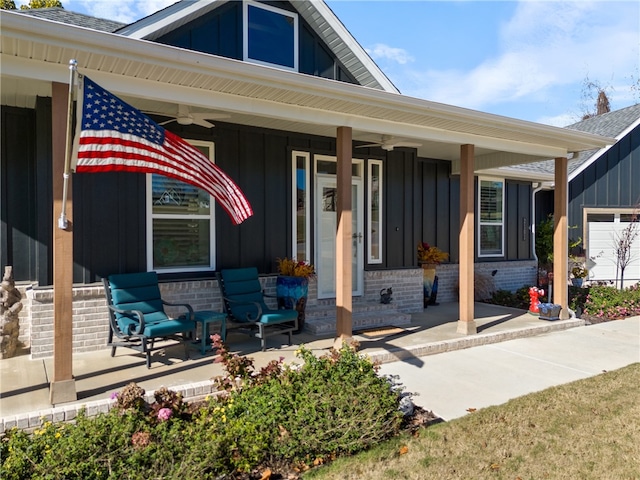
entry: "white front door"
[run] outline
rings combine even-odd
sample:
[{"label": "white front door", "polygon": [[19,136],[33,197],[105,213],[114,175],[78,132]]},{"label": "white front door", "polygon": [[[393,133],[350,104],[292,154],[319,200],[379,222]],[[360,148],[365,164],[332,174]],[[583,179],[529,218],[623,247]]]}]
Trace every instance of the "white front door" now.
[{"label": "white front door", "polygon": [[[336,297],[335,274],[336,233],[337,229],[337,185],[335,175],[317,174],[316,179],[316,208],[316,258],[315,262],[318,284],[318,298],[332,298]],[[352,218],[353,246],[352,263],[353,295],[359,296],[363,294],[363,247],[364,243],[363,234],[363,203],[362,180],[354,177],[352,181]]]}]

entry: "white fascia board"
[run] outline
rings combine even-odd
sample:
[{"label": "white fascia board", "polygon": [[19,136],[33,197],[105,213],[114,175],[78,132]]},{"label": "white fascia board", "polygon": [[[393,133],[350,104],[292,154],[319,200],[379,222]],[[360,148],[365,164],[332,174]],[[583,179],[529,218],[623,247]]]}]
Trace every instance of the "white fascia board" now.
[{"label": "white fascia board", "polygon": [[[575,170],[570,174],[568,178],[569,182],[575,178],[585,170],[604,154],[604,153],[610,149],[612,145],[607,146],[602,148],[597,152],[592,155],[587,161],[582,164]],[[637,127],[640,126],[640,118],[639,118],[629,126],[622,132],[616,136],[616,141],[615,143],[623,138],[631,132]]]},{"label": "white fascia board", "polygon": [[396,86],[395,86],[355,39],[329,7],[325,4],[324,0],[311,0],[312,5],[316,8],[317,12],[323,17],[344,43],[355,54],[365,67],[376,79],[386,92],[400,93]]},{"label": "white fascia board", "polygon": [[[35,19],[19,14],[2,12],[3,24],[3,36],[39,42],[85,53],[101,54],[135,62],[180,69],[185,72],[251,82],[262,85],[341,100],[349,101],[410,114],[429,115],[454,121],[482,124],[502,129],[515,135],[519,132],[532,133],[563,143],[579,143],[585,149],[599,148],[616,141],[602,136],[534,123],[471,110],[336,81],[249,64],[239,61],[142,40]],[[522,142],[422,127],[414,125],[397,124],[397,128],[390,128],[384,133],[455,143],[471,143],[480,147],[500,149],[504,147],[505,151],[547,156],[552,158],[568,155],[563,148],[535,145],[526,146]],[[307,117],[311,123],[348,126],[353,123],[354,116],[332,112],[325,112],[296,106],[230,96],[236,102],[264,103],[270,107],[264,114],[277,115],[277,111],[310,111],[311,115],[281,117],[292,120]],[[393,124],[382,120],[366,118],[358,122],[372,125],[373,131],[386,131],[380,127]],[[162,85],[152,81],[154,88],[168,88],[171,93],[161,99],[173,98],[179,89],[174,85]],[[118,75],[123,83],[134,82],[139,79]],[[37,62],[48,69],[56,65],[51,62]],[[339,119],[348,120],[348,123],[334,123]],[[325,119],[313,121],[314,117]]]},{"label": "white fascia board", "polygon": [[223,3],[227,0],[193,0],[188,2],[183,1],[179,2],[138,21],[119,30],[117,34],[130,38],[143,39],[173,24],[177,24],[180,20],[196,15],[199,11],[212,9],[216,3]]}]

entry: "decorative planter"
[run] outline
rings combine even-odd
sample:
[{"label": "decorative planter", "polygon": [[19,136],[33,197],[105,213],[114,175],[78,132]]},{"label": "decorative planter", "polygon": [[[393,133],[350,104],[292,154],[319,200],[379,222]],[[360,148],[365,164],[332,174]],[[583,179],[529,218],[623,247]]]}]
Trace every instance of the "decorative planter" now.
[{"label": "decorative planter", "polygon": [[427,307],[430,301],[435,280],[436,274],[436,264],[420,263],[423,270],[423,305],[425,309]]},{"label": "decorative planter", "polygon": [[559,317],[561,309],[561,305],[550,303],[539,303],[540,320],[548,320],[550,321],[559,320]]},{"label": "decorative planter", "polygon": [[582,287],[584,279],[582,278],[572,278],[572,285],[575,287]]},{"label": "decorative planter", "polygon": [[279,275],[276,279],[276,293],[279,308],[295,309],[298,313],[298,328],[293,333],[297,334],[301,332],[304,326],[305,320],[305,310],[308,294],[308,278],[304,277],[286,276]]}]

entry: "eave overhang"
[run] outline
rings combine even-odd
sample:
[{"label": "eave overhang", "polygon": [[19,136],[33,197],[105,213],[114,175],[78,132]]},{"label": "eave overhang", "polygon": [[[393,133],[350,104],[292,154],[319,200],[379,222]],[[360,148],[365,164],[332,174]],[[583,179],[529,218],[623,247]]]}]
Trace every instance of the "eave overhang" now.
[{"label": "eave overhang", "polygon": [[[493,167],[567,156],[570,152],[602,148],[613,143],[615,139],[485,113],[336,81],[294,73],[169,46],[1,11],[0,16],[2,27],[0,53],[3,79],[28,79],[43,82],[68,82],[68,61],[77,59],[79,70],[118,95],[141,101],[181,103],[232,114],[231,122],[334,137],[338,126],[352,126],[354,141],[368,142],[382,134],[396,136],[424,144],[418,150],[419,156],[453,161],[459,159],[459,145],[474,144],[480,169],[484,160]],[[6,104],[8,96],[2,91],[2,102]]]}]

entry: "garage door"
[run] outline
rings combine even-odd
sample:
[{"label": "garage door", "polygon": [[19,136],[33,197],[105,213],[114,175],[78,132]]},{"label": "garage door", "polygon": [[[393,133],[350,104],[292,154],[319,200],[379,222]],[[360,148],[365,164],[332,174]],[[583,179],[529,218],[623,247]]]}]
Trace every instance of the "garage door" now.
[{"label": "garage door", "polygon": [[[631,225],[632,215],[615,213],[589,213],[587,217],[587,233],[588,257],[587,266],[589,270],[589,281],[615,281],[619,274],[617,274],[616,256],[615,252],[617,244],[625,229]],[[640,233],[631,245],[631,260],[624,273],[625,287],[640,281]],[[636,224],[636,228],[640,231],[640,225]]]}]

